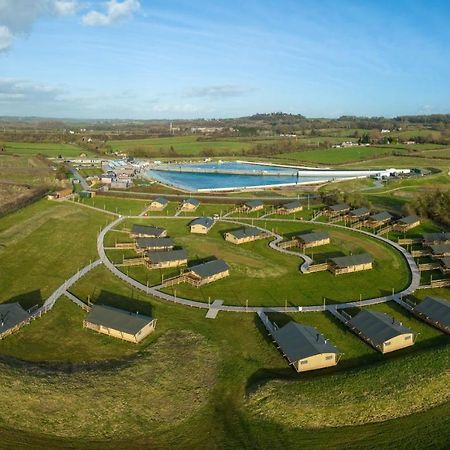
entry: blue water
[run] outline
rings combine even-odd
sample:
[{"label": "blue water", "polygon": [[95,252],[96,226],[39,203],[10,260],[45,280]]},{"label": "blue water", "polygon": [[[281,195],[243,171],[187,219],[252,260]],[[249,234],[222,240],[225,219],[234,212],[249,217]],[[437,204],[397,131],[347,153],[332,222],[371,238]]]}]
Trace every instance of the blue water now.
[{"label": "blue water", "polygon": [[260,172],[263,170],[266,172],[292,172],[292,176],[249,175],[214,173],[201,173],[177,172],[178,165],[169,165],[164,167],[174,167],[174,172],[151,170],[147,171],[148,176],[158,181],[190,191],[195,191],[201,189],[224,189],[252,187],[269,185],[274,186],[284,184],[291,184],[321,181],[326,181],[327,178],[315,176],[305,177],[296,177],[296,169],[232,162],[225,162],[223,163],[212,163],[184,164],[180,167],[198,168],[203,168],[227,170],[240,170]]}]

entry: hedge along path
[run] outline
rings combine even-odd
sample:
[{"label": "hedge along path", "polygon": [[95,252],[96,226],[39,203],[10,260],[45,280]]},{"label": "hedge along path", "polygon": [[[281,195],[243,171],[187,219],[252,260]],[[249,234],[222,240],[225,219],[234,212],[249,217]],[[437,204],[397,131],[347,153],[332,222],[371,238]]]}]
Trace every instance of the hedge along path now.
[{"label": "hedge along path", "polygon": [[[387,239],[362,230],[357,230],[353,229],[352,231],[377,239],[389,245],[400,252],[408,266],[411,274],[411,278],[409,286],[399,293],[374,298],[360,301],[361,300],[351,301],[346,303],[330,304],[323,306],[304,306],[300,309],[296,306],[285,307],[241,306],[222,305],[217,308],[219,311],[240,312],[315,312],[353,307],[365,306],[382,303],[403,297],[411,294],[420,286],[420,272],[412,256],[401,246]],[[97,240],[97,247],[100,258],[106,267],[119,278],[136,288],[144,292],[161,300],[167,301],[187,306],[205,309],[209,309],[209,305],[202,302],[177,297],[160,291],[161,285],[149,287],[130,277],[118,269],[107,257],[104,246],[104,240],[106,233],[115,227],[122,221],[126,219],[141,218],[143,216],[120,216],[114,221],[107,225],[100,233]],[[238,224],[249,227],[249,223],[233,219],[219,219],[221,222]],[[256,227],[267,232],[277,241],[281,236],[261,227]],[[349,230],[345,226],[334,224],[323,224],[335,228]],[[306,256],[298,253],[299,258],[305,260],[302,268],[306,271]],[[161,216],[147,216],[148,219],[157,219]],[[295,220],[287,219],[280,221],[289,222],[295,222]],[[177,217],[170,217],[176,220],[185,218]],[[306,221],[302,222],[314,224],[312,221]],[[274,249],[279,249],[275,244]]]}]

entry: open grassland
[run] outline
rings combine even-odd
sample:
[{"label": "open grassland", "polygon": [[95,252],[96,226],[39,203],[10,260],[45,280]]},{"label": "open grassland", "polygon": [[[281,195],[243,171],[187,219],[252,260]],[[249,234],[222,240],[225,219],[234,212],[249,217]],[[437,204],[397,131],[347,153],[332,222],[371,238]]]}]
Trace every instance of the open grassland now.
[{"label": "open grassland", "polygon": [[[109,340],[123,359],[108,363],[109,367],[77,365],[69,373],[53,368],[42,376],[39,368],[26,372],[23,367],[1,365],[0,373],[5,383],[10,386],[9,377],[16,381],[3,393],[21,403],[12,416],[1,414],[4,425],[14,429],[26,429],[36,441],[71,436],[70,447],[101,448],[89,439],[101,440],[102,448],[119,448],[126,439],[128,449],[149,445],[175,448],[236,447],[242,438],[253,446],[265,449],[274,438],[273,448],[289,448],[301,442],[311,448],[322,448],[329,436],[324,426],[345,424],[344,428],[335,428],[331,448],[350,448],[356,442],[361,443],[354,448],[386,448],[402,439],[393,430],[399,427],[407,427],[411,420],[422,428],[433,427],[434,410],[396,421],[397,427],[388,426],[391,422],[354,427],[346,426],[355,418],[361,423],[398,417],[413,411],[422,411],[434,404],[446,403],[439,389],[446,391],[450,357],[446,338],[433,329],[388,306],[381,307],[422,334],[415,347],[386,357],[378,353],[324,313],[295,315],[293,319],[318,327],[344,354],[342,362],[335,368],[317,373],[299,375],[289,368],[254,315],[222,313],[213,322],[203,319],[204,311],[165,304],[135,292],[114,277],[104,267],[99,267],[78,282],[72,291],[85,300],[148,312],[149,308],[158,320],[156,333],[139,345],[123,343],[81,328],[81,311],[72,324],[79,326],[78,337],[81,351],[74,355],[80,357],[84,348],[92,356],[99,344],[99,359],[108,358],[101,343]],[[436,447],[445,432],[439,426],[440,433],[427,441]],[[407,439],[408,448],[424,448],[419,437],[416,443]],[[54,339],[59,340],[64,328],[52,328]],[[64,361],[71,358],[70,353],[63,355],[55,348],[54,353]],[[391,399],[399,397],[399,409],[394,408]],[[42,413],[32,424],[29,420],[37,411]],[[71,306],[64,301],[63,308],[73,313]],[[88,425],[93,417],[99,417],[94,426]],[[59,448],[67,441],[60,439]],[[54,438],[41,436],[47,432]],[[20,332],[27,335],[29,327]],[[206,433],[212,427],[216,433]],[[137,351],[135,359],[130,352]],[[195,428],[197,433],[188,433]]]},{"label": "open grassland", "polygon": [[137,150],[146,152],[150,155],[157,156],[159,152],[162,156],[166,155],[172,149],[176,154],[184,156],[199,156],[201,152],[211,150],[216,152],[221,155],[232,154],[238,154],[244,150],[248,149],[259,143],[270,143],[275,141],[275,139],[228,138],[221,138],[201,139],[197,136],[176,136],[178,137],[155,138],[128,140],[112,140],[108,142],[113,151],[130,151]]},{"label": "open grassland", "polygon": [[0,219],[0,258],[2,262],[2,268],[0,272],[1,302],[19,300],[27,307],[42,303],[62,282],[92,260],[97,259],[96,244],[96,234],[111,219],[101,213],[76,205],[42,200],[32,205]]},{"label": "open grassland", "polygon": [[54,173],[46,160],[42,158],[30,156],[22,156],[0,155],[0,179],[2,182],[6,182],[30,185],[31,186],[37,186],[55,183]]},{"label": "open grassland", "polygon": [[[339,230],[317,225],[255,220],[255,224],[264,226],[288,237],[299,232],[324,230],[330,232],[333,244],[316,248],[312,251],[307,251],[319,262],[324,261],[331,257],[366,252],[372,254],[375,259],[375,266],[373,270],[355,274],[348,274],[337,277],[328,272],[324,272],[304,275],[300,273],[299,267],[302,262],[301,258],[276,252],[269,247],[267,239],[240,245],[235,245],[224,240],[223,233],[241,227],[231,223],[217,223],[207,235],[194,235],[189,233],[188,222],[180,219],[145,219],[149,223],[167,228],[169,235],[175,239],[176,244],[187,250],[190,264],[198,263],[215,257],[223,259],[231,266],[229,277],[199,288],[184,284],[177,285],[166,289],[180,297],[194,299],[206,302],[218,298],[224,300],[226,304],[248,305],[297,305],[322,304],[325,298],[327,302],[341,302],[353,299],[374,297],[403,289],[409,281],[409,272],[402,256],[390,247],[376,240],[348,230]],[[179,274],[179,269],[168,269],[163,271],[132,268],[123,268],[124,272],[144,283],[158,284],[161,279]],[[120,251],[114,250],[113,260],[120,262],[122,258]],[[121,225],[128,228],[137,221],[128,221]]]},{"label": "open grassland", "polygon": [[6,152],[10,154],[23,155],[35,155],[39,154],[51,157],[59,157],[60,155],[64,157],[74,157],[78,156],[82,153],[92,155],[92,153],[81,149],[76,145],[72,144],[42,143],[34,143],[12,142],[6,142],[5,144]]},{"label": "open grassland", "polygon": [[150,202],[147,200],[102,196],[96,196],[89,198],[81,198],[77,200],[79,203],[123,215],[139,215],[146,207]]}]

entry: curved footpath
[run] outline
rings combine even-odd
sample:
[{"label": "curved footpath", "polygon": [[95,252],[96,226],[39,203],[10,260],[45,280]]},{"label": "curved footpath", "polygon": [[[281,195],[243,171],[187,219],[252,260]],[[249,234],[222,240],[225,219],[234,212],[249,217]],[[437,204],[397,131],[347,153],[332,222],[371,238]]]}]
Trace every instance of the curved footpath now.
[{"label": "curved footpath", "polygon": [[[405,259],[411,272],[411,281],[408,287],[399,293],[360,301],[353,301],[345,303],[331,304],[323,306],[305,306],[271,307],[256,306],[251,307],[224,305],[217,305],[213,308],[219,311],[238,312],[315,312],[353,307],[366,306],[398,299],[414,292],[418,287],[420,283],[420,273],[416,264],[412,256],[401,246],[385,238],[370,233],[365,231],[353,229],[353,231],[361,233],[384,242],[391,246],[400,252]],[[205,309],[210,309],[210,305],[202,302],[180,298],[160,291],[161,285],[150,287],[145,285],[123,273],[107,259],[103,242],[106,234],[118,224],[125,219],[132,218],[128,216],[121,216],[106,226],[99,234],[97,240],[97,247],[100,259],[108,269],[116,276],[142,292],[155,297],[161,300],[176,303],[181,305]],[[288,252],[287,250],[281,249],[276,245],[280,240],[281,236],[263,228],[257,227],[275,237],[275,240],[271,242],[271,247],[277,251]],[[231,219],[229,220],[225,219],[223,222],[240,224],[248,226],[248,223]],[[348,230],[345,226],[333,224],[322,224],[326,226],[331,226]],[[290,252],[301,258],[305,256],[294,252]],[[162,218],[159,216],[147,216],[152,219]],[[304,221],[308,223],[315,223],[308,221]],[[310,262],[305,260],[305,264]]]}]

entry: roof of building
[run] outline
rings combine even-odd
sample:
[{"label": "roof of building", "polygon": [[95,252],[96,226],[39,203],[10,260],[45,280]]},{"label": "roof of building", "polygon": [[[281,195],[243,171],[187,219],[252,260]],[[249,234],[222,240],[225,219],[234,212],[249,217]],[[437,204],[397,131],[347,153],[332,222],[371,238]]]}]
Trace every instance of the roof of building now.
[{"label": "roof of building", "polygon": [[163,228],[154,226],[141,225],[135,224],[132,226],[131,233],[134,234],[138,234],[145,235],[151,237],[159,237],[167,231]]},{"label": "roof of building", "polygon": [[97,325],[101,325],[108,328],[123,332],[128,334],[135,335],[143,328],[150,323],[153,319],[147,316],[133,313],[109,306],[103,305],[94,305],[86,317],[86,321]]},{"label": "roof of building", "polygon": [[155,198],[151,203],[157,203],[165,205],[168,204],[168,200],[164,197],[157,197],[159,198]]},{"label": "roof of building", "polygon": [[450,302],[444,299],[436,297],[427,297],[421,302],[415,306],[413,310],[423,314],[437,322],[442,324],[447,327],[450,327]]},{"label": "roof of building", "polygon": [[244,205],[249,207],[252,208],[254,208],[263,205],[263,202],[261,200],[255,199],[256,200],[252,200],[244,202]]},{"label": "roof of building", "polygon": [[430,245],[430,248],[433,254],[445,254],[450,252],[450,243],[448,244],[440,244]]},{"label": "roof of building", "polygon": [[265,234],[265,232],[264,231],[254,227],[244,227],[246,228],[236,229],[238,230],[229,231],[228,233],[234,236],[235,238],[240,239],[248,237],[259,236]]},{"label": "roof of building", "polygon": [[408,215],[410,216],[406,216],[399,219],[398,221],[404,224],[412,224],[417,222],[421,220],[420,219],[418,216],[414,215]]},{"label": "roof of building", "polygon": [[187,254],[186,250],[182,249],[178,249],[176,250],[163,251],[155,252],[151,251],[146,253],[146,255],[152,263],[159,263],[172,261],[187,260]]},{"label": "roof of building", "polygon": [[1,334],[30,318],[29,313],[23,309],[19,303],[15,302],[15,303],[0,304],[0,334]]},{"label": "roof of building", "polygon": [[377,213],[370,216],[370,219],[374,221],[384,221],[391,220],[393,217],[390,213],[386,211],[382,211],[382,212]]},{"label": "roof of building", "polygon": [[293,362],[323,353],[338,353],[337,348],[332,345],[325,339],[323,335],[314,328],[309,326],[302,325],[293,321],[291,321],[273,333],[273,337],[291,363]]},{"label": "roof of building", "polygon": [[183,204],[189,204],[197,207],[198,205],[199,207],[200,201],[198,199],[192,198],[188,198],[190,199],[185,199],[183,200]]},{"label": "roof of building", "polygon": [[329,209],[333,211],[338,212],[348,210],[350,209],[350,206],[347,204],[343,203],[341,204],[337,204],[329,206]]},{"label": "roof of building", "polygon": [[208,228],[208,229],[212,227],[214,223],[214,221],[212,218],[208,217],[199,217],[190,222],[190,226],[196,225],[200,225],[205,227]]},{"label": "roof of building", "polygon": [[367,264],[373,262],[373,257],[367,253],[362,254],[346,256],[331,258],[332,263],[337,267],[342,268],[363,264]]},{"label": "roof of building", "polygon": [[424,241],[433,242],[444,242],[450,240],[450,232],[439,232],[437,233],[427,233],[423,234],[423,237]]},{"label": "roof of building", "polygon": [[279,205],[280,209],[281,208],[289,210],[290,209],[296,209],[302,206],[301,202],[299,200],[295,200]]},{"label": "roof of building", "polygon": [[160,238],[137,238],[136,241],[136,246],[139,248],[155,248],[172,247],[174,246],[174,242],[172,238],[166,237],[162,237]]},{"label": "roof of building", "polygon": [[310,233],[306,233],[298,235],[295,237],[305,243],[310,243],[327,239],[331,238],[330,237],[329,233],[325,232],[312,232]]},{"label": "roof of building", "polygon": [[362,310],[350,320],[350,324],[360,331],[376,345],[379,345],[397,336],[407,333],[414,333],[411,329],[402,325],[400,322],[395,321],[395,319],[386,314],[369,310]]},{"label": "roof of building", "polygon": [[440,258],[441,264],[446,268],[450,268],[450,257],[442,257],[444,258]]},{"label": "roof of building", "polygon": [[226,262],[220,259],[216,259],[211,261],[200,264],[189,268],[193,273],[197,275],[201,278],[207,278],[214,275],[219,274],[230,269]]},{"label": "roof of building", "polygon": [[359,217],[364,216],[370,214],[370,210],[369,209],[365,207],[360,207],[362,208],[359,208],[351,210],[349,214],[355,217]]}]

